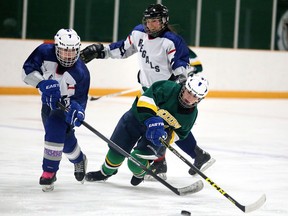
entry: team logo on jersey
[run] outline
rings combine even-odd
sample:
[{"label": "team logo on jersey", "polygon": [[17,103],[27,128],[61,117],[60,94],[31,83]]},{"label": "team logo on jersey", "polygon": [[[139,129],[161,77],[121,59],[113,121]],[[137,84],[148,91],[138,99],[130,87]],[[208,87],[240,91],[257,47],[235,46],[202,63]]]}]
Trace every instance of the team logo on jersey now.
[{"label": "team logo on jersey", "polygon": [[278,39],[277,43],[279,51],[280,50],[288,50],[288,12],[287,10],[281,18],[279,22],[277,31]]},{"label": "team logo on jersey", "polygon": [[140,39],[138,45],[139,49],[139,53],[140,52],[143,59],[145,59],[145,63],[149,64],[151,68],[152,70],[153,68],[156,72],[160,72],[160,67],[158,65],[154,65],[154,63],[150,61],[148,54],[147,56],[147,52],[143,47],[143,41],[144,40]]}]

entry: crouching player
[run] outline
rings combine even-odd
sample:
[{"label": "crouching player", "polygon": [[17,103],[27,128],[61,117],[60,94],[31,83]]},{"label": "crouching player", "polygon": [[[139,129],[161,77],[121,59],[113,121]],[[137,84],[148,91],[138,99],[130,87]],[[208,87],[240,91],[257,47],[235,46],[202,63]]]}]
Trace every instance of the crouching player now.
[{"label": "crouching player", "polygon": [[[156,82],[149,88],[137,99],[134,102],[131,109],[122,116],[112,134],[111,139],[115,143],[138,160],[144,165],[148,167],[155,158],[163,156],[165,152],[165,147],[160,143],[159,137],[165,138],[168,143],[172,138],[182,140],[186,138],[190,132],[197,117],[198,110],[196,105],[208,94],[208,81],[203,77],[197,74],[193,76],[189,76],[185,83],[178,83],[171,81],[160,81]],[[88,172],[85,178],[88,182],[106,180],[117,172],[125,158],[110,146],[104,162],[99,171]],[[145,171],[140,168],[128,159],[128,166],[132,173],[131,184],[135,186],[141,183],[144,179]],[[182,150],[192,157],[194,153],[194,149],[188,146],[178,145]],[[147,159],[152,157],[153,160]]]}]

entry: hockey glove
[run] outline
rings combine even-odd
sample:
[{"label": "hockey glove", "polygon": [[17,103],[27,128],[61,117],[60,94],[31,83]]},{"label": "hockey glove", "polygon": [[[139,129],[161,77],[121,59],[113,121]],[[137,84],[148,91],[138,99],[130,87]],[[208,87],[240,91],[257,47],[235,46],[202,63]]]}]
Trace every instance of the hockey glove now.
[{"label": "hockey glove", "polygon": [[178,75],[176,78],[175,82],[181,84],[185,83],[187,79],[187,77],[185,75],[181,74],[182,75]]},{"label": "hockey glove", "polygon": [[194,74],[198,73],[197,68],[193,66],[192,66],[188,69],[187,73],[188,77],[191,76],[191,78]]},{"label": "hockey glove", "polygon": [[52,110],[57,109],[57,102],[60,101],[61,97],[61,94],[59,85],[58,81],[54,80],[42,80],[38,85],[38,87],[42,93],[41,99],[43,104],[45,104],[49,106]]},{"label": "hockey glove", "polygon": [[95,58],[100,59],[104,59],[105,57],[104,47],[103,44],[94,44],[87,46],[84,50],[80,51],[80,57],[86,64]]},{"label": "hockey glove", "polygon": [[147,128],[146,133],[146,138],[155,145],[157,146],[161,146],[162,145],[159,139],[160,139],[161,136],[164,140],[165,139],[167,138],[167,134],[164,129],[164,122],[162,118],[160,117],[151,117],[144,122]]},{"label": "hockey glove", "polygon": [[81,105],[79,104],[75,101],[71,101],[70,105],[69,110],[68,112],[65,112],[66,118],[66,122],[73,126],[79,127],[82,123],[82,122],[85,118],[85,112]]}]

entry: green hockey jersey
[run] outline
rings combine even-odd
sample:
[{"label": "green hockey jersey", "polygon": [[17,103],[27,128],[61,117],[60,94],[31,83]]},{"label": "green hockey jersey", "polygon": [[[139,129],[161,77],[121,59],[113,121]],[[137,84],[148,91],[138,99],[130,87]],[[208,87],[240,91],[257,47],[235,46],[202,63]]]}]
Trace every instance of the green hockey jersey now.
[{"label": "green hockey jersey", "polygon": [[187,137],[188,133],[190,132],[195,121],[197,117],[198,111],[196,106],[192,108],[188,109],[181,106],[179,102],[179,94],[183,85],[174,82],[165,80],[156,82],[142,94],[139,98],[135,100],[132,106],[132,111],[137,119],[144,125],[145,120],[153,116],[159,116],[163,118],[165,123],[165,127],[172,128],[181,140]]}]

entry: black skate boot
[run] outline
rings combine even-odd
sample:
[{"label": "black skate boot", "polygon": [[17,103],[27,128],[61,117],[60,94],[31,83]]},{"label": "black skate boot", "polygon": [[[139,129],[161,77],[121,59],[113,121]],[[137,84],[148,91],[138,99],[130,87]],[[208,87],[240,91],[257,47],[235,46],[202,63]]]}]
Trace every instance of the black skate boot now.
[{"label": "black skate boot", "polygon": [[[197,146],[196,145],[195,150],[196,156],[194,162],[194,166],[200,170],[211,158],[210,154],[206,152]],[[188,172],[189,172],[190,175],[195,175],[196,173],[191,167]]]},{"label": "black skate boot", "polygon": [[84,181],[84,178],[86,173],[87,163],[88,161],[85,154],[83,154],[83,160],[81,162],[77,163],[74,164],[74,175],[77,181],[80,181],[83,185]]},{"label": "black skate boot", "polygon": [[130,182],[133,186],[136,186],[140,184],[144,179],[144,177],[138,177],[134,175],[133,175]]},{"label": "black skate boot", "polygon": [[117,169],[116,172],[111,175],[107,175],[105,174],[100,170],[98,171],[92,172],[88,172],[85,177],[85,180],[90,182],[99,181],[105,181],[110,177],[113,175],[115,175],[117,173]]},{"label": "black skate boot", "polygon": [[54,183],[57,179],[56,177],[56,173],[48,172],[46,172],[44,171],[40,178],[39,183],[42,187],[42,191],[45,192],[49,192],[54,190]]},{"label": "black skate boot", "polygon": [[[168,179],[167,178],[166,174],[167,172],[167,165],[165,157],[164,156],[163,160],[159,161],[154,161],[154,162],[150,167],[149,169],[152,171],[164,180]],[[148,181],[153,181],[155,180],[151,175],[147,174],[144,177],[145,180]]]}]

